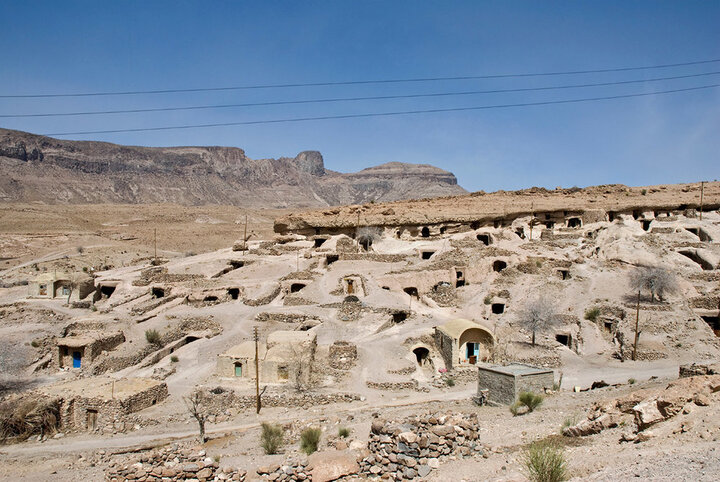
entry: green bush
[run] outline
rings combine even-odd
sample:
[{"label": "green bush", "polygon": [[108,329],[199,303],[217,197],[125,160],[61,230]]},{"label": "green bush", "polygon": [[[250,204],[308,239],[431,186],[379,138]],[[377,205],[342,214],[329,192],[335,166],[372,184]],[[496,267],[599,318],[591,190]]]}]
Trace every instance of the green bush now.
[{"label": "green bush", "polygon": [[444,379],[444,380],[447,386],[451,387],[455,386],[455,380],[452,378],[448,378],[450,377]]},{"label": "green bush", "polygon": [[303,452],[309,455],[317,451],[321,435],[321,428],[308,428],[302,431],[300,438],[301,438],[300,448]]},{"label": "green bush", "polygon": [[636,383],[636,379],[634,378],[630,378],[629,380],[628,378],[628,383],[632,385]]},{"label": "green bush", "polygon": [[543,396],[539,394],[535,394],[531,392],[523,392],[519,395],[518,400],[520,404],[525,406],[528,408],[528,412],[532,412],[542,404],[543,400]]},{"label": "green bush", "polygon": [[520,402],[517,401],[515,402],[509,406],[509,409],[513,416],[518,416],[520,413],[520,409],[522,405]]},{"label": "green bush", "polygon": [[277,454],[279,449],[282,445],[284,436],[282,427],[278,425],[273,425],[266,423],[262,423],[261,428],[261,445],[265,453],[269,455],[273,454]]},{"label": "green bush", "polygon": [[641,191],[641,195],[645,196],[647,194],[647,190],[646,189],[642,189]]},{"label": "green bush", "polygon": [[586,310],[584,316],[585,319],[592,322],[596,322],[597,319],[600,314],[600,308],[596,307],[593,307]]},{"label": "green bush", "polygon": [[349,429],[345,427],[339,427],[338,432],[339,437],[343,438],[347,438],[350,434],[350,429]]},{"label": "green bush", "polygon": [[149,329],[145,331],[145,335],[147,342],[151,344],[156,345],[160,344],[160,339],[161,339],[160,335],[158,331],[153,329]]},{"label": "green bush", "polygon": [[31,342],[31,346],[35,348],[39,347],[40,346],[40,342],[36,341],[38,340],[34,340]]},{"label": "green bush", "polygon": [[567,480],[567,464],[564,457],[563,448],[557,444],[546,441],[540,441],[532,444],[525,448],[521,456],[521,461],[524,467],[529,480],[536,482],[558,482]]},{"label": "green bush", "polygon": [[170,359],[172,363],[177,363],[179,360],[178,356],[174,355],[172,355]]},{"label": "green bush", "polygon": [[487,305],[491,304],[493,298],[492,294],[489,294],[485,296],[484,300],[484,304]]}]

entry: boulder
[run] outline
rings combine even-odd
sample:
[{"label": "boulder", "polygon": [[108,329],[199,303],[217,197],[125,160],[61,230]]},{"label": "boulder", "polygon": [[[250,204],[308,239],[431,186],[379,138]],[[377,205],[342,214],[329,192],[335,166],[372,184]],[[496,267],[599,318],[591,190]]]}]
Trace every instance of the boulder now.
[{"label": "boulder", "polygon": [[639,404],[632,408],[633,410],[639,431],[645,430],[648,427],[665,419],[659,408],[657,399],[650,399]]},{"label": "boulder", "polygon": [[311,474],[313,482],[327,482],[335,480],[341,477],[357,473],[360,469],[354,454],[344,451],[324,451],[320,452],[316,452],[309,456],[308,461],[308,465],[313,467]]}]

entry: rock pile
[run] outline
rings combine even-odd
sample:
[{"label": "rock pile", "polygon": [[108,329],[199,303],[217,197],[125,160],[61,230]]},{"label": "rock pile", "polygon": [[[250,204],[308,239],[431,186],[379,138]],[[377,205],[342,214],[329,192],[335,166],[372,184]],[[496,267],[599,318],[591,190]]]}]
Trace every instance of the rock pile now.
[{"label": "rock pile", "polygon": [[370,439],[368,443],[369,454],[360,461],[360,470],[363,475],[381,477],[393,480],[408,479],[427,476],[433,468],[437,468],[442,462],[452,458],[482,456],[485,448],[478,441],[478,423],[476,414],[462,415],[429,414],[422,416],[409,418],[402,422],[393,422],[377,419],[372,423]]},{"label": "rock pile", "polygon": [[177,444],[163,449],[141,456],[133,463],[118,465],[111,465],[106,472],[106,480],[113,482],[136,481],[171,481],[194,480],[200,482],[219,480],[244,481],[246,476],[245,471],[228,467],[220,468],[219,463],[206,456],[205,451],[196,452],[190,449],[178,449]]},{"label": "rock pile", "polygon": [[633,428],[632,432],[627,432],[622,435],[622,441],[643,441],[642,432],[651,426],[670,419],[682,411],[689,410],[689,405],[705,406],[713,402],[712,394],[720,391],[720,375],[713,376],[700,376],[680,379],[671,383],[663,390],[641,390],[621,398],[602,403],[595,403],[591,409],[586,419],[573,426],[564,428],[563,435],[568,436],[584,436],[598,433],[606,429],[616,427],[627,421]]}]

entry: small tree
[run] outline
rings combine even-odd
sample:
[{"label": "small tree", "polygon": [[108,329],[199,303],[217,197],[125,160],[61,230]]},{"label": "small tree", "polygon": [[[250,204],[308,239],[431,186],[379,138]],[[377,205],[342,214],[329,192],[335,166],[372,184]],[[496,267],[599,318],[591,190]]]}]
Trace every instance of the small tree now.
[{"label": "small tree", "polygon": [[651,296],[651,301],[655,301],[656,296],[661,302],[666,293],[674,293],[678,288],[676,277],[671,271],[661,267],[652,267],[644,266],[638,268],[632,272],[629,277],[629,285],[634,292],[641,292],[645,290],[649,291]]},{"label": "small tree", "polygon": [[290,345],[292,367],[290,375],[292,384],[296,391],[303,392],[310,390],[314,387],[314,370],[315,362],[313,348],[305,346],[297,347]]},{"label": "small tree", "polygon": [[207,440],[205,433],[205,425],[208,415],[204,397],[200,390],[196,389],[188,397],[184,397],[184,401],[187,408],[192,417],[196,419],[199,427],[199,439],[202,444]]},{"label": "small tree", "polygon": [[536,335],[537,331],[543,330],[555,323],[556,319],[556,313],[553,305],[549,298],[542,295],[534,300],[527,303],[524,309],[520,311],[518,321],[526,328],[532,332],[532,345],[535,346],[536,342]]},{"label": "small tree", "polygon": [[373,243],[378,240],[381,236],[381,232],[379,228],[375,227],[364,226],[362,227],[358,227],[356,233],[356,238],[358,246],[362,246],[365,251],[369,250]]}]

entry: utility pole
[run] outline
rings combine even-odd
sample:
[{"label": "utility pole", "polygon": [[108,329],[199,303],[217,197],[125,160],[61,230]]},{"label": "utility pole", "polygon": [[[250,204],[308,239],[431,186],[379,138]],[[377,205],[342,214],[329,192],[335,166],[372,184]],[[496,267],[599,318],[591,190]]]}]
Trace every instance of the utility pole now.
[{"label": "utility pole", "polygon": [[243,255],[244,257],[246,250],[247,252],[247,232],[248,220],[248,216],[246,213],[245,217],[245,221],[243,239]]},{"label": "utility pole", "polygon": [[702,221],[703,206],[704,188],[705,181],[701,181],[701,185],[700,202],[700,209],[699,220]]},{"label": "utility pole", "polygon": [[632,356],[632,360],[636,362],[637,354],[637,350],[639,338],[639,322],[640,300],[640,291],[638,291],[637,298],[636,316],[635,333],[633,349]]},{"label": "utility pole", "polygon": [[356,245],[357,251],[359,254],[360,250],[359,237],[360,217],[360,213],[359,209],[357,214],[356,233]]},{"label": "utility pole", "polygon": [[157,263],[157,228],[154,228],[154,259],[156,265]]},{"label": "utility pole", "polygon": [[253,332],[253,336],[255,344],[255,358],[256,380],[256,413],[259,414],[261,409],[261,400],[259,388],[259,356],[258,341],[259,339],[257,326],[255,326]]}]

